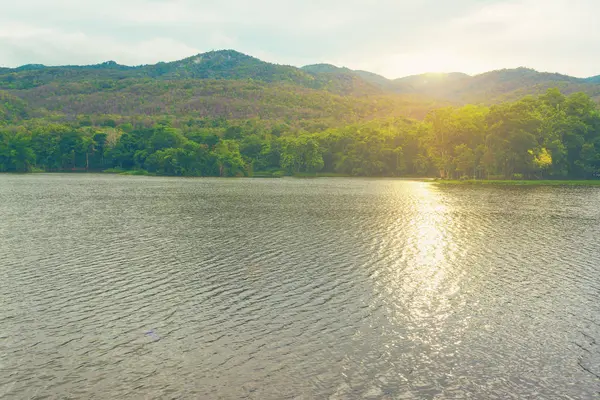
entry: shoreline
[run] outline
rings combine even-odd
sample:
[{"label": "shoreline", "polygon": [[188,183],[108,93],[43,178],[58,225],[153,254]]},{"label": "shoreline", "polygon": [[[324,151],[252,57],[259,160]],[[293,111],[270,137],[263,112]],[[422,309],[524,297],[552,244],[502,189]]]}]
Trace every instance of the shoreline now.
[{"label": "shoreline", "polygon": [[600,186],[600,180],[461,180],[435,180],[431,183],[444,186]]},{"label": "shoreline", "polygon": [[254,175],[246,176],[231,176],[227,177],[211,176],[191,176],[161,175],[148,172],[144,170],[128,170],[122,171],[108,170],[72,171],[45,171],[15,172],[4,172],[0,174],[13,175],[64,174],[84,175],[88,174],[99,175],[137,176],[154,177],[185,178],[214,178],[255,179],[274,179],[289,178],[304,179],[327,178],[373,179],[389,179],[429,183],[441,186],[588,186],[596,186],[600,187],[600,179],[596,180],[552,180],[548,179],[536,180],[487,180],[483,179],[479,180],[446,180],[438,178],[427,177],[409,176],[396,177],[390,176],[357,176],[333,173],[299,173],[290,175],[278,174],[271,174],[263,172],[258,172]]}]

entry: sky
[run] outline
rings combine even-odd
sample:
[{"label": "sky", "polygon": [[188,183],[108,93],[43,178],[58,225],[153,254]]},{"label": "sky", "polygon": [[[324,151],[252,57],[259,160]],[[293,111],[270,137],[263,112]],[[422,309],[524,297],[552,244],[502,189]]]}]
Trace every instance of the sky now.
[{"label": "sky", "polygon": [[4,2],[0,14],[0,66],[11,67],[32,63],[49,65],[92,64],[113,60],[121,64],[135,65],[177,60],[211,50],[234,49],[266,61],[297,66],[318,63],[327,63],[370,71],[392,78],[427,72],[462,72],[473,74],[501,68],[530,67],[540,71],[557,72],[579,77],[600,75],[600,0],[280,0],[19,0]]}]

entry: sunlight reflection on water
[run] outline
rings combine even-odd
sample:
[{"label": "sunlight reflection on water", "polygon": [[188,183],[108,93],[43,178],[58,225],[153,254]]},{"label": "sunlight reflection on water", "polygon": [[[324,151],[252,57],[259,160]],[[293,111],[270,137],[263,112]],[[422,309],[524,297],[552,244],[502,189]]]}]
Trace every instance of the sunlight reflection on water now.
[{"label": "sunlight reflection on water", "polygon": [[184,179],[81,175],[0,176],[0,393],[9,398],[252,398],[269,399],[292,398],[594,398],[600,389],[595,373],[600,373],[600,253],[600,189],[529,188],[441,188],[429,183],[379,179],[268,180]]}]

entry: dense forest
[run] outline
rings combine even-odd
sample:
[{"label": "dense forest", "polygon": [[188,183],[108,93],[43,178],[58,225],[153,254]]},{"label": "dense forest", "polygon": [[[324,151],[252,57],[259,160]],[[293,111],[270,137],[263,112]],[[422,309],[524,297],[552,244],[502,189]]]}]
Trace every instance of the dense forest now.
[{"label": "dense forest", "polygon": [[359,176],[436,176],[446,178],[594,178],[600,171],[600,110],[587,94],[577,93],[566,96],[555,88],[542,95],[490,106],[471,105],[433,109],[423,120],[404,118],[382,118],[331,127],[316,123],[308,128],[260,119],[232,120],[221,118],[125,118],[81,116],[73,121],[53,121],[51,117],[30,117],[22,100],[5,93],[0,98],[0,171],[128,171],[178,176],[242,176],[311,173],[329,173]]},{"label": "dense forest", "polygon": [[0,172],[54,171],[106,171],[179,176],[275,176],[299,174],[336,174],[358,176],[426,176],[448,178],[595,178],[600,172],[600,114],[597,103],[600,87],[597,77],[582,79],[524,69],[494,71],[472,77],[464,74],[425,74],[392,81],[373,73],[321,64],[298,68],[273,64],[230,50],[206,53],[176,62],[130,67],[110,62],[89,66],[48,67],[37,65],[0,69]]}]

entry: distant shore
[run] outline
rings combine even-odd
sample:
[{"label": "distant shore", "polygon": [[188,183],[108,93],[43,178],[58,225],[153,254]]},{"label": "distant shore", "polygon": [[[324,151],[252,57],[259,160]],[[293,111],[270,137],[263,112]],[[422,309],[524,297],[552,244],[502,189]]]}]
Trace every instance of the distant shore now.
[{"label": "distant shore", "polygon": [[484,185],[507,186],[600,186],[600,180],[436,180],[432,182],[439,185]]},{"label": "distant shore", "polygon": [[[442,186],[596,186],[600,187],[600,179],[596,180],[488,180],[484,179],[456,180],[450,180],[428,177],[410,176],[396,177],[374,176],[354,176],[346,174],[324,172],[310,173],[300,173],[288,174],[281,170],[274,171],[258,171],[253,174],[248,176],[228,177],[229,178],[339,178],[351,178],[392,179],[425,182]],[[200,176],[186,175],[180,176],[151,173],[142,169],[125,170],[118,168],[112,168],[103,170],[86,170],[44,171],[39,169],[29,172],[0,172],[0,174],[27,174],[31,173],[54,174],[109,174],[131,176],[170,177],[191,178],[218,178],[218,176]]]}]

